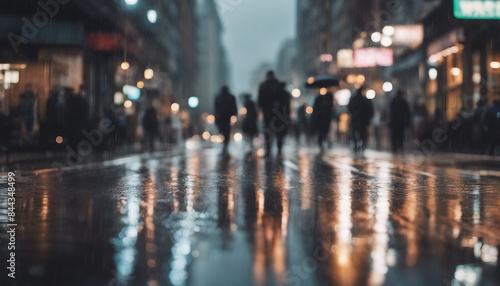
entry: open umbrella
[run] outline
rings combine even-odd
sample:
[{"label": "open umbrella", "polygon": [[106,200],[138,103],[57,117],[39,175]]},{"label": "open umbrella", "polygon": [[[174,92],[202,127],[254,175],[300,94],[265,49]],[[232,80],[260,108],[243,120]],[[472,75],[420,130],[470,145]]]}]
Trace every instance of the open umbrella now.
[{"label": "open umbrella", "polygon": [[336,76],[328,74],[324,74],[314,77],[309,77],[306,83],[306,87],[311,88],[318,88],[335,86],[339,86],[339,82],[340,80],[341,79]]}]

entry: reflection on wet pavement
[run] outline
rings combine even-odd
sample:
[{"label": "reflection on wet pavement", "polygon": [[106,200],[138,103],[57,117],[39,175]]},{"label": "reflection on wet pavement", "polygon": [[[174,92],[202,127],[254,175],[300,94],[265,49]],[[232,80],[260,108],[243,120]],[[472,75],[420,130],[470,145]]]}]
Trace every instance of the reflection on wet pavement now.
[{"label": "reflection on wet pavement", "polygon": [[[119,166],[68,172],[60,183],[54,173],[18,176],[17,219],[20,223],[17,232],[17,280],[0,279],[2,285],[333,285],[499,285],[498,250],[500,243],[500,195],[497,177],[464,172],[452,165],[444,166],[368,154],[363,160],[337,152],[318,155],[305,149],[289,149],[283,159],[265,159],[249,154],[232,153],[222,156],[217,149],[198,149],[174,156],[132,162]],[[2,246],[0,252],[3,270],[8,250]],[[2,225],[0,240],[6,240],[6,228]],[[6,209],[0,211],[1,222],[6,220]],[[4,206],[7,196],[2,192],[0,202]]]}]

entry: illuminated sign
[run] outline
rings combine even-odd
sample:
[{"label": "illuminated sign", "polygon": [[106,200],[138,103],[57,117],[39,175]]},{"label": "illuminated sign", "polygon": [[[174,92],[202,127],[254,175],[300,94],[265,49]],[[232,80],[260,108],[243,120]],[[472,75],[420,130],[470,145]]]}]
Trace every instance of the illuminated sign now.
[{"label": "illuminated sign", "polygon": [[403,46],[407,46],[411,48],[415,48],[419,46],[422,42],[424,37],[423,25],[403,25],[399,26],[394,26],[394,32],[392,36],[392,41],[393,45]]},{"label": "illuminated sign", "polygon": [[454,0],[454,17],[461,19],[500,19],[500,1],[496,0]]},{"label": "illuminated sign", "polygon": [[354,66],[353,57],[353,50],[351,49],[342,49],[337,52],[337,64],[339,68],[350,68]]},{"label": "illuminated sign", "polygon": [[389,48],[363,48],[359,49],[354,49],[354,66],[360,68],[364,67],[385,66],[392,66],[393,62],[393,50]]}]

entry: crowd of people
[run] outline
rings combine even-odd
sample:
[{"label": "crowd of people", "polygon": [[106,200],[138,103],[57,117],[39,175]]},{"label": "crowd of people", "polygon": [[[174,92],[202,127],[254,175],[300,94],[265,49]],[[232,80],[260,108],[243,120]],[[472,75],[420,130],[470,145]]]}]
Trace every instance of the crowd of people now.
[{"label": "crowd of people", "polygon": [[[484,100],[477,102],[477,108],[473,110],[462,110],[453,120],[448,120],[442,111],[437,107],[432,117],[428,112],[425,104],[417,103],[411,106],[402,90],[396,90],[389,100],[387,107],[376,110],[371,99],[366,98],[367,88],[363,86],[355,90],[347,106],[348,122],[348,141],[351,148],[357,154],[367,148],[372,134],[375,149],[381,149],[382,133],[387,130],[391,150],[395,155],[415,149],[423,149],[424,153],[431,151],[426,149],[429,142],[433,142],[432,151],[447,151],[494,155],[500,155],[500,99],[495,99],[489,107]],[[273,142],[276,141],[278,155],[282,152],[284,139],[289,129],[293,129],[298,143],[302,134],[306,134],[307,138],[315,136],[321,151],[332,144],[332,122],[337,122],[336,126],[340,127],[340,115],[336,110],[333,92],[335,88],[330,88],[315,97],[311,112],[307,112],[307,103],[301,103],[295,112],[291,112],[291,96],[285,88],[285,83],[278,81],[273,72],[269,71],[264,82],[260,85],[257,103],[253,102],[249,94],[243,95],[246,113],[241,124],[241,128],[247,139],[251,140],[259,134],[258,115],[262,111],[262,128],[259,132],[263,135],[266,154],[271,154]],[[237,115],[236,98],[229,93],[229,89],[225,86],[215,101],[216,123],[225,139],[224,150],[228,149],[231,127],[231,117]]]},{"label": "crowd of people", "polygon": [[[366,149],[370,142],[377,149],[382,149],[381,141],[387,137],[393,153],[398,154],[414,149],[426,151],[448,151],[492,155],[500,155],[500,96],[496,97],[489,106],[485,100],[478,101],[475,109],[462,109],[455,118],[449,120],[443,111],[438,108],[430,115],[425,104],[417,103],[411,106],[402,90],[397,90],[389,99],[386,107],[374,108],[373,101],[366,96],[367,89],[363,86],[354,91],[344,113],[337,108],[334,95],[335,87],[324,88],[314,99],[312,106],[308,106],[307,102],[301,102],[296,110],[292,111],[292,97],[286,88],[286,84],[277,79],[273,71],[269,71],[259,87],[256,102],[249,93],[242,96],[245,114],[238,124],[249,143],[262,134],[265,155],[271,155],[275,144],[278,154],[282,153],[286,134],[292,129],[299,144],[304,133],[308,141],[314,136],[321,151],[331,146],[335,133],[340,143],[340,129],[345,129],[348,144],[354,152],[359,153]],[[36,93],[29,87],[19,95],[19,103],[7,112],[0,112],[0,150],[16,149],[11,147],[36,145],[36,150],[50,150],[68,146],[76,150],[78,142],[84,139],[82,130],[91,130],[97,123],[91,122],[85,87],[81,86],[77,93],[70,88],[60,88],[51,92],[45,104],[44,114],[40,117]],[[154,151],[156,143],[174,144],[181,137],[188,138],[192,133],[190,128],[197,123],[181,116],[160,116],[151,100],[146,100],[140,112],[128,112],[123,105],[104,109],[104,116],[110,119],[115,129],[108,135],[102,148],[133,145],[142,140],[142,150]],[[237,100],[224,85],[215,100],[215,124],[224,138],[223,149],[227,151],[231,136],[233,116],[238,116]],[[263,124],[258,123],[260,117]],[[433,145],[429,150],[430,141]]]}]

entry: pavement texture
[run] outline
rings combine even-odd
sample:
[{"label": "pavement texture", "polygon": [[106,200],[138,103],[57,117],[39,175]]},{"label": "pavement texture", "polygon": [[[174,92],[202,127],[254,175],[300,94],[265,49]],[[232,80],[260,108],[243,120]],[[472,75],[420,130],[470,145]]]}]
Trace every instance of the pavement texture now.
[{"label": "pavement texture", "polygon": [[[0,192],[0,285],[351,285],[499,285],[498,248],[500,244],[500,163],[487,157],[436,155],[428,158],[396,157],[386,153],[366,151],[364,156],[354,156],[346,149],[333,149],[320,154],[312,148],[287,146],[283,156],[263,158],[247,150],[243,145],[233,144],[228,154],[221,153],[220,148],[191,143],[185,151],[149,156],[136,156],[112,161],[56,170],[16,171],[16,279],[7,277],[8,242],[7,211],[7,191]],[[0,177],[3,191],[7,185],[4,172]]]}]

